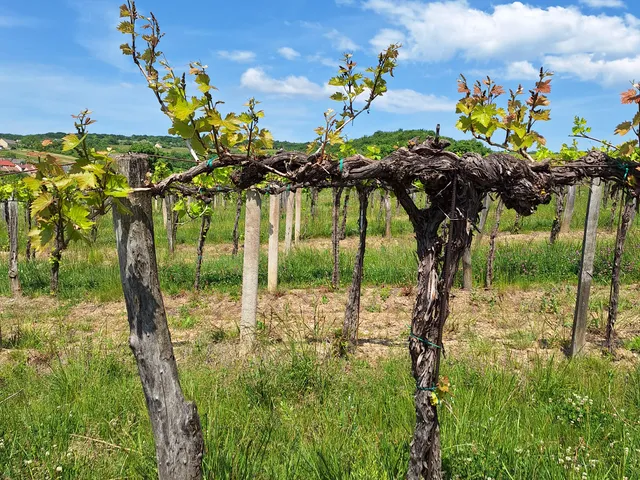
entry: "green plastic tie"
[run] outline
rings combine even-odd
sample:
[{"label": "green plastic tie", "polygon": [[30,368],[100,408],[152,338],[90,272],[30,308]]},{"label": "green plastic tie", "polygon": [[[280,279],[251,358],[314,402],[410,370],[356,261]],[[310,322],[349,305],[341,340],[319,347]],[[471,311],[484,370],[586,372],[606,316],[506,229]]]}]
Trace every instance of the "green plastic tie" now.
[{"label": "green plastic tie", "polygon": [[424,391],[435,392],[437,387],[422,387],[417,385],[416,388],[420,391]]},{"label": "green plastic tie", "polygon": [[412,333],[410,333],[410,337],[411,337],[415,339],[428,346],[435,348],[441,349],[442,347],[439,345],[433,343]]},{"label": "green plastic tie", "polygon": [[344,160],[342,157],[339,162],[339,170],[342,174],[343,168]]},{"label": "green plastic tie", "polygon": [[213,160],[215,159],[211,158],[209,160],[208,158],[207,164],[208,168],[212,168],[213,166]]}]

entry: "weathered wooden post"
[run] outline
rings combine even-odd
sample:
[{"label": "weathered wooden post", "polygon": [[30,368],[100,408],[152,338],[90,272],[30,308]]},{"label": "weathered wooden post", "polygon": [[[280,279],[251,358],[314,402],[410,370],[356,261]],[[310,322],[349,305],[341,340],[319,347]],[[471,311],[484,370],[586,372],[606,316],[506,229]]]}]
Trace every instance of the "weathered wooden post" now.
[{"label": "weathered wooden post", "polygon": [[248,190],[246,196],[245,219],[245,232],[241,310],[240,331],[240,342],[249,346],[255,342],[258,293],[258,279],[260,244],[260,230],[261,198],[259,192]]},{"label": "weathered wooden post", "polygon": [[[137,364],[155,441],[159,480],[198,480],[202,478],[203,437],[198,413],[195,404],[185,400],[180,383],[159,282],[153,230],[153,219],[150,193],[142,191],[133,193],[121,201],[129,212],[124,214],[114,207],[113,215],[120,271],[130,330],[129,343]],[[127,155],[118,157],[118,168],[127,179],[132,188],[143,187],[149,163],[144,155]]]},{"label": "weathered wooden post", "polygon": [[592,180],[589,197],[587,214],[585,222],[582,257],[574,317],[570,355],[575,356],[581,353],[585,343],[590,292],[593,272],[593,268],[596,246],[596,239],[601,199],[602,199],[602,185],[599,177]]},{"label": "weathered wooden post", "polygon": [[296,189],[295,202],[295,217],[294,240],[294,245],[297,246],[300,240],[301,230],[301,224],[302,202],[302,189]]},{"label": "weathered wooden post", "polygon": [[285,236],[285,240],[284,253],[289,254],[292,246],[293,234],[294,205],[295,200],[295,196],[293,192],[287,191],[286,196],[286,205]]},{"label": "weathered wooden post", "polygon": [[21,288],[18,269],[18,202],[12,198],[5,205],[7,213],[7,225],[9,245],[9,267],[8,276],[10,280],[12,296],[16,297],[21,295]]},{"label": "weathered wooden post", "polygon": [[280,211],[280,204],[279,195],[270,194],[269,227],[269,239],[268,262],[268,291],[272,293],[276,292],[278,284],[278,263],[279,233]]},{"label": "weathered wooden post", "polygon": [[566,203],[561,223],[560,230],[560,234],[565,234],[569,232],[572,218],[575,207],[576,191],[576,185],[572,185],[567,188]]}]

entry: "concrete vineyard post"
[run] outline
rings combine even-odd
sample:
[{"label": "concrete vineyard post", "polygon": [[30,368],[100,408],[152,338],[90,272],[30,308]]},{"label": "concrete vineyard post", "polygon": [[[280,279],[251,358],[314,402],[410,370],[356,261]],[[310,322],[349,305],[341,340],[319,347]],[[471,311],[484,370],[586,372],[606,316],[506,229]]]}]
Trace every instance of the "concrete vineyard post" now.
[{"label": "concrete vineyard post", "polygon": [[286,205],[285,236],[285,240],[284,253],[289,254],[292,246],[293,234],[294,207],[295,197],[293,192],[288,191],[286,194]]},{"label": "concrete vineyard post", "polygon": [[278,284],[278,263],[280,208],[280,204],[279,195],[270,194],[269,227],[269,239],[268,262],[268,291],[272,293],[276,292]]},{"label": "concrete vineyard post", "polygon": [[295,217],[294,240],[294,245],[298,245],[300,241],[301,229],[302,192],[302,189],[297,189],[295,196]]},{"label": "concrete vineyard post", "polygon": [[240,332],[240,342],[246,346],[252,346],[255,340],[258,293],[258,280],[260,245],[261,196],[258,192],[250,190],[246,194],[245,219],[245,231],[241,309]]}]

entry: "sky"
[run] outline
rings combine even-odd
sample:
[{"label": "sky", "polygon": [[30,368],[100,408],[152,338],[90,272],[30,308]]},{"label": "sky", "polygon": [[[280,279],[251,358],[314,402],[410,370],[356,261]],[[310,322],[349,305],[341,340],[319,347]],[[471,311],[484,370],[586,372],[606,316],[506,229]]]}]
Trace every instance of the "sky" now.
[{"label": "sky", "polygon": [[[640,78],[640,2],[634,0],[535,0],[528,2],[473,0],[280,0],[235,2],[212,0],[169,1],[165,0],[137,0],[140,13],[154,12],[165,34],[160,47],[176,70],[187,70],[190,60],[207,64],[217,98],[226,102],[220,109],[239,112],[249,97],[256,97],[265,111],[264,124],[278,140],[307,141],[314,137],[313,129],[322,124],[324,110],[341,106],[328,98],[326,82],[335,74],[343,52],[351,52],[360,68],[375,65],[378,53],[390,43],[402,42],[399,64],[385,94],[345,132],[351,139],[382,130],[442,127],[442,134],[464,138],[455,128],[455,105],[460,96],[455,79],[462,73],[471,81],[488,75],[507,88],[532,87],[541,66],[554,72],[551,95],[551,120],[538,128],[555,151],[568,139],[575,114],[587,119],[597,137],[614,140],[615,125],[634,116],[634,106],[620,105],[619,94]],[[0,9],[0,132],[24,134],[74,130],[71,115],[89,107],[98,123],[92,126],[93,132],[129,134],[166,134],[170,125],[131,59],[121,54],[119,45],[129,40],[117,31],[120,0],[30,0],[23,2],[6,2]]]}]

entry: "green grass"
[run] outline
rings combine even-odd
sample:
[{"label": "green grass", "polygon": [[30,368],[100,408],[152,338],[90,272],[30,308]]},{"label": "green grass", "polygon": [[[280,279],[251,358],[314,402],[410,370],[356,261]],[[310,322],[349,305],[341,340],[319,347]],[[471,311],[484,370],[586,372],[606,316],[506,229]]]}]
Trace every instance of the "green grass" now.
[{"label": "green grass", "polygon": [[[210,366],[198,350],[181,363],[182,383],[188,397],[197,402],[204,430],[206,450],[204,460],[205,478],[223,479],[401,479],[404,475],[415,417],[413,411],[413,386],[405,356],[385,359],[374,365],[363,361],[320,358],[308,348],[284,348],[276,359],[258,357],[244,365]],[[534,361],[530,366],[518,369],[463,359],[445,362],[443,373],[450,377],[453,387],[453,402],[441,409],[443,462],[448,478],[581,479],[583,471],[592,479],[634,478],[640,468],[640,433],[637,419],[640,414],[640,370],[624,370],[603,359],[552,362]],[[133,361],[127,352],[106,354],[90,347],[62,363],[54,357],[48,366],[36,369],[19,362],[0,366],[0,474],[3,478],[134,479],[154,478],[154,450],[144,402]],[[106,441],[110,446],[83,437]]]},{"label": "green grass", "polygon": [[[559,241],[551,246],[545,241],[500,243],[496,251],[494,284],[526,286],[576,282],[580,263],[580,241]],[[105,255],[106,247],[77,247],[79,254],[63,259],[60,276],[60,299],[94,299],[98,301],[117,300],[122,294],[115,252]],[[366,285],[382,285],[403,286],[415,284],[417,264],[413,242],[406,242],[367,248],[363,282]],[[293,250],[291,254],[280,257],[279,280],[282,289],[329,286],[332,270],[331,250],[303,246]],[[242,256],[221,255],[205,256],[202,269],[201,283],[202,289],[236,293],[240,291],[242,279]],[[172,259],[163,250],[159,251],[159,272],[162,289],[166,294],[178,294],[192,290],[195,273],[195,244]],[[42,257],[33,262],[21,262],[19,266],[22,286],[26,295],[47,295],[49,287],[49,262]],[[628,239],[622,266],[622,284],[640,282],[640,238],[634,230]],[[613,239],[599,240],[594,267],[594,282],[601,284],[609,283],[613,253]],[[477,285],[483,285],[488,247],[484,245],[472,252],[474,280]],[[340,249],[341,279],[343,287],[350,283],[355,255],[355,250]],[[0,295],[10,295],[7,266],[3,261],[0,265]],[[265,289],[267,281],[267,259],[264,250],[260,258],[259,285]]]}]

